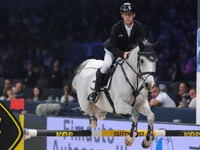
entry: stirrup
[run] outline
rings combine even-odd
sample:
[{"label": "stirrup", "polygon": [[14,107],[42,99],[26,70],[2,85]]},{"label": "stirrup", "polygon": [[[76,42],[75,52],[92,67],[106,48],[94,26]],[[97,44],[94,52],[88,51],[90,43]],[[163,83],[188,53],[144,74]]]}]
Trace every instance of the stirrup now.
[{"label": "stirrup", "polygon": [[89,102],[96,103],[98,100],[99,96],[98,92],[93,92],[90,94],[89,95],[87,99]]}]

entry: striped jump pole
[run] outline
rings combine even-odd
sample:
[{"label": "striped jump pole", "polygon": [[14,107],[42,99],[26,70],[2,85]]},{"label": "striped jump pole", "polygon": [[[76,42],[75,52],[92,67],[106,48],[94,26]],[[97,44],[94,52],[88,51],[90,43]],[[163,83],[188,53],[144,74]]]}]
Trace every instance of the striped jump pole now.
[{"label": "striped jump pole", "polygon": [[[72,131],[54,130],[24,130],[24,133],[27,138],[42,136],[52,136],[63,137],[82,136],[103,137],[122,137],[126,136],[130,134],[130,130],[88,130]],[[176,136],[195,137],[197,136],[200,137],[200,130],[155,130],[154,129],[153,134],[155,137]],[[139,130],[137,131],[139,137],[146,136],[147,134],[147,130]]]}]

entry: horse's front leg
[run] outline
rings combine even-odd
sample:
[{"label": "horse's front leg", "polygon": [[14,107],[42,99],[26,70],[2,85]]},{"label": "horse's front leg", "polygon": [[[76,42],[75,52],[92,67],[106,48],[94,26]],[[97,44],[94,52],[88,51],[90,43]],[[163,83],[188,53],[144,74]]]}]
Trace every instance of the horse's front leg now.
[{"label": "horse's front leg", "polygon": [[153,126],[148,125],[148,129],[146,137],[143,141],[142,143],[142,147],[145,148],[149,148],[151,144],[153,139],[154,139],[153,130]]},{"label": "horse's front leg", "polygon": [[151,145],[153,138],[154,140],[153,129],[154,120],[155,116],[154,114],[151,110],[148,102],[146,99],[146,101],[142,106],[141,104],[140,110],[141,108],[141,113],[145,115],[146,117],[147,115],[148,125],[148,131],[146,137],[143,141],[142,144],[143,148],[147,148]]},{"label": "horse's front leg", "polygon": [[132,126],[130,131],[130,135],[128,135],[125,139],[125,144],[128,146],[132,145],[133,141],[134,143],[135,138],[137,135],[137,127],[139,114],[137,110],[138,109],[132,108],[131,112],[132,120]]},{"label": "horse's front leg", "polygon": [[137,110],[137,109],[134,108],[129,104],[125,101],[121,100],[116,104],[116,113],[119,114],[131,114],[132,118],[132,127],[130,132],[130,136],[129,134],[125,139],[125,144],[128,146],[132,145],[134,141],[136,136],[137,136],[137,126],[139,114]]}]

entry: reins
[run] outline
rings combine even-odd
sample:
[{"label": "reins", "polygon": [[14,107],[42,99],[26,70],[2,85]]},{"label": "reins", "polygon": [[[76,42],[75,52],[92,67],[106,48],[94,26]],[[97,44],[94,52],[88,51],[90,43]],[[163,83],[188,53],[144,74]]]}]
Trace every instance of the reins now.
[{"label": "reins", "polygon": [[[138,96],[140,91],[144,88],[144,85],[148,77],[152,75],[153,77],[155,73],[156,72],[142,72],[140,68],[140,63],[139,58],[140,60],[140,55],[138,54],[139,55],[137,61],[137,68],[139,72],[139,73],[129,64],[127,60],[123,59],[119,60],[121,61],[116,62],[118,66],[119,64],[121,68],[124,76],[126,80],[130,86],[133,91],[132,96],[133,94],[134,98],[132,105],[133,106],[135,102],[136,97]],[[126,63],[129,67],[137,76],[137,78],[136,76],[137,80],[136,89],[134,89],[134,87],[131,83],[128,77],[127,76],[127,75],[123,66],[123,64],[125,61]],[[139,79],[142,79],[143,81],[143,82],[139,88],[138,84],[139,86]],[[145,78],[144,80],[142,77],[144,75],[145,75],[148,74]]]},{"label": "reins", "polygon": [[[123,59],[122,63],[121,63],[117,62],[118,66],[119,64],[121,68],[124,76],[126,80],[130,86],[133,91],[132,96],[133,94],[134,98],[132,105],[133,106],[135,102],[136,97],[140,94],[139,93],[144,87],[145,79],[142,85],[141,85],[139,89],[138,87],[138,81],[139,79],[138,78],[142,78],[141,79],[143,78],[136,72],[134,68],[132,68],[132,67],[127,61]],[[124,63],[125,61],[131,69],[137,76],[137,87],[136,90],[134,88],[127,76],[127,75],[122,64]]]}]

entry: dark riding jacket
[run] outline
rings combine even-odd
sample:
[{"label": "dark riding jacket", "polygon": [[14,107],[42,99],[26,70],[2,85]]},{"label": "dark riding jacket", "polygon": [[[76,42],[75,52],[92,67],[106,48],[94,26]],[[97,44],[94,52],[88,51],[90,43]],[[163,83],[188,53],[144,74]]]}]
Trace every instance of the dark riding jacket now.
[{"label": "dark riding jacket", "polygon": [[136,44],[139,38],[146,38],[147,40],[147,36],[143,26],[137,21],[134,20],[134,24],[132,28],[130,37],[129,38],[126,30],[125,25],[123,20],[122,20],[115,24],[114,24],[111,30],[110,36],[109,39],[106,40],[103,45],[104,47],[105,48],[111,52],[115,57],[119,57],[123,58],[123,55],[125,51],[129,51],[132,45]]}]

